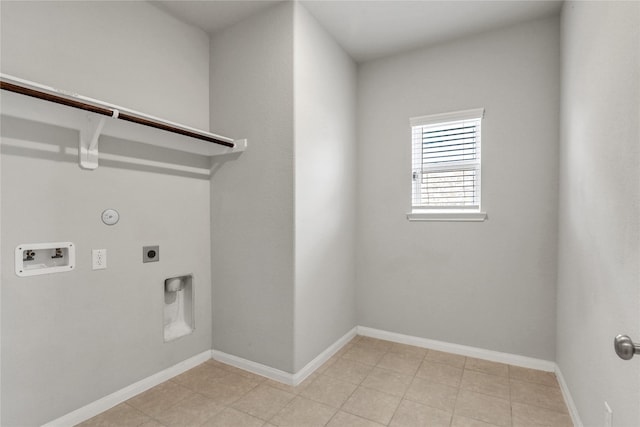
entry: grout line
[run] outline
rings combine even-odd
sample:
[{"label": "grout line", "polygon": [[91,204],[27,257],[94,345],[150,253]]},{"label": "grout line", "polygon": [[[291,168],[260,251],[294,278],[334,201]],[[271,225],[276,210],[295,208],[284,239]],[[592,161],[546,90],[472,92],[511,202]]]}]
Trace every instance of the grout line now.
[{"label": "grout line", "polygon": [[[452,426],[453,422],[456,412],[458,401],[459,396],[462,389],[462,377],[461,377],[459,386],[457,390],[456,397],[453,408],[450,422],[450,426]],[[465,356],[464,365],[463,363],[462,372],[462,376],[464,376],[464,372],[466,369],[467,362],[469,358]]]},{"label": "grout line", "polygon": [[[221,411],[213,415],[204,422],[206,422],[220,415],[226,409],[232,409],[262,421],[268,422],[268,421],[240,409],[234,407],[233,405],[266,381],[266,379],[256,374],[253,374],[257,377],[256,384],[237,398],[226,403],[220,403],[216,402],[211,398],[199,392],[192,388],[179,384],[177,384],[191,391],[195,394],[202,396],[217,405],[223,408]],[[247,377],[234,371],[235,367],[220,362],[223,366],[219,367],[228,374],[219,378],[226,378],[234,374],[239,376],[249,381],[253,381],[253,377]],[[177,405],[177,404],[170,406],[173,407]],[[187,399],[183,399],[179,403]],[[155,417],[154,419],[159,422]]]},{"label": "grout line", "polygon": [[419,364],[418,363],[418,367],[414,373],[411,380],[409,384],[406,388],[401,398],[400,397],[400,402],[396,408],[390,420],[389,424],[392,422],[397,413],[400,406],[405,399],[405,397],[408,391],[416,377],[417,373],[422,365],[425,359],[428,352],[428,350],[427,350],[422,357]]},{"label": "grout line", "polygon": [[513,425],[514,414],[513,413],[513,408],[512,389],[512,384],[513,378],[511,377],[512,375],[512,369],[510,364],[509,366],[509,372],[508,370],[509,376],[509,389],[510,405],[510,409],[511,421]]},{"label": "grout line", "polygon": [[[133,404],[129,402],[143,395],[143,394],[151,392],[155,390],[159,387],[168,383],[171,380],[168,380],[155,386],[142,393],[131,398],[123,402],[145,415],[155,420],[155,416],[147,412]],[[176,406],[186,400],[189,396],[189,395],[181,398],[176,401],[171,403],[166,409],[170,409]],[[183,388],[190,392],[191,395],[193,392],[193,390],[189,388],[174,382],[170,382],[178,387]]]},{"label": "grout line", "polygon": [[[364,381],[371,373],[372,371],[377,365],[374,365],[373,367],[367,374],[356,386],[351,394],[344,401],[340,406],[338,410],[338,412],[342,410],[343,410],[344,405],[348,402],[358,389]],[[357,416],[359,415],[353,414],[350,412],[345,410],[343,411],[352,415]],[[357,335],[355,336],[360,337],[357,342],[361,342],[361,336]],[[339,357],[343,358],[344,354]],[[383,354],[387,354],[388,350],[387,351]],[[364,417],[359,417],[362,418]]]}]

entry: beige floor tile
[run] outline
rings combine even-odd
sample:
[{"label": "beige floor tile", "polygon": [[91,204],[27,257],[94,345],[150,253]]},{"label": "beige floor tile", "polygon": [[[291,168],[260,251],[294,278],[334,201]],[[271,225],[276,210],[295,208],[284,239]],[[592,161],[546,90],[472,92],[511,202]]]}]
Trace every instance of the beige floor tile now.
[{"label": "beige floor tile", "polygon": [[223,364],[222,369],[240,376],[244,377],[252,381],[257,384],[266,381],[266,377],[252,373],[236,367],[228,365]]},{"label": "beige floor tile", "polygon": [[229,384],[233,385],[237,384],[241,384],[249,386],[252,388],[262,383],[266,382],[266,378],[249,373],[247,373],[251,375],[242,375],[238,373],[230,372],[229,375],[214,379],[223,384]]},{"label": "beige floor tile", "polygon": [[356,344],[343,354],[342,358],[356,361],[365,364],[372,365],[376,365],[384,355],[385,355],[386,351],[372,347],[364,346],[360,346]]},{"label": "beige floor tile", "polygon": [[351,341],[346,344],[336,352],[333,356],[338,358],[343,356],[346,352],[353,348],[354,346],[358,341],[359,340],[357,336],[351,340]]},{"label": "beige floor tile", "polygon": [[273,380],[267,379],[263,384],[294,394],[299,394],[319,376],[318,374],[314,372],[301,383],[295,386],[286,384]]},{"label": "beige floor tile", "polygon": [[454,354],[435,350],[429,350],[426,355],[425,359],[431,362],[436,362],[445,364],[459,368],[464,368],[466,357],[464,356]]},{"label": "beige floor tile", "polygon": [[238,410],[253,416],[264,420],[268,420],[285,407],[296,395],[271,387],[262,383],[247,393],[234,403],[232,407]]},{"label": "beige floor tile", "polygon": [[156,417],[159,422],[168,427],[187,427],[198,426],[202,424],[206,421],[212,418],[224,409],[224,407],[216,404],[209,399],[199,394],[195,394],[182,401],[160,412]]},{"label": "beige floor tile", "polygon": [[211,366],[223,368],[222,367],[228,366],[228,365],[220,361],[214,359],[210,359],[203,363],[206,364],[207,364]]},{"label": "beige floor tile", "polygon": [[381,368],[387,369],[406,375],[414,376],[422,361],[423,357],[416,355],[400,353],[394,353],[390,352],[385,354],[380,361],[377,366]]},{"label": "beige floor tile", "polygon": [[509,401],[490,396],[461,389],[459,392],[455,407],[455,415],[476,419],[482,421],[499,426],[503,426],[507,427],[511,425],[511,410]]},{"label": "beige floor tile", "polygon": [[355,335],[346,345],[347,346],[352,345],[358,342],[358,341],[363,337],[359,335]]},{"label": "beige floor tile", "polygon": [[262,427],[265,421],[244,413],[232,408],[225,408],[224,410],[203,424],[202,427]]},{"label": "beige floor tile", "polygon": [[345,353],[353,348],[354,344],[353,342],[349,342],[338,349],[332,356],[340,357],[344,356]]},{"label": "beige floor tile", "polygon": [[508,378],[494,375],[485,374],[481,372],[469,370],[465,370],[463,374],[462,381],[460,387],[464,389],[479,393],[481,393],[508,400],[510,399],[510,384]]},{"label": "beige floor tile", "polygon": [[137,427],[145,425],[148,427],[152,427],[153,419],[127,404],[126,403],[122,403],[76,426],[77,427]]},{"label": "beige floor tile", "polygon": [[509,375],[511,379],[536,383],[552,387],[559,387],[559,385],[555,375],[553,372],[549,372],[531,369],[509,365]]},{"label": "beige floor tile", "polygon": [[372,366],[346,359],[341,358],[328,368],[323,374],[329,376],[348,382],[355,384],[360,384],[372,369]]},{"label": "beige floor tile", "polygon": [[340,359],[343,353],[342,352],[339,356],[336,352],[336,355],[335,355],[330,358],[317,369],[314,372],[314,374],[321,374],[333,364],[338,360]]},{"label": "beige floor tile", "polygon": [[451,427],[498,427],[494,424],[487,423],[479,420],[470,418],[454,415],[452,422]]},{"label": "beige floor tile", "polygon": [[154,419],[150,419],[138,425],[137,427],[167,427]]},{"label": "beige floor tile", "polygon": [[489,361],[485,360],[468,357],[466,358],[465,369],[477,371],[488,374],[501,376],[508,377],[509,373],[508,365],[501,363]]},{"label": "beige floor tile", "polygon": [[366,346],[374,348],[381,350],[388,351],[392,346],[393,342],[378,339],[369,337],[361,336],[359,340],[355,343],[360,346]]},{"label": "beige floor tile", "polygon": [[425,359],[420,366],[416,374],[417,377],[434,382],[445,384],[450,386],[459,387],[463,373],[463,369],[439,363],[431,362]]},{"label": "beige floor tile", "polygon": [[512,402],[512,408],[513,426],[516,427],[542,426],[555,427],[573,427],[573,423],[570,416],[566,413],[562,413],[538,407]]},{"label": "beige floor tile", "polygon": [[397,343],[393,343],[391,347],[390,347],[388,351],[393,353],[397,353],[411,355],[423,358],[427,353],[427,349],[419,347],[403,344]]},{"label": "beige floor tile", "polygon": [[232,373],[228,374],[230,375],[220,378],[215,378],[210,380],[205,383],[201,383],[196,391],[211,399],[216,403],[222,405],[229,405],[236,401],[256,386],[257,384],[248,378]]},{"label": "beige floor tile", "polygon": [[324,426],[333,416],[337,409],[331,407],[305,398],[298,395],[284,408],[270,420],[270,423],[282,427],[307,427]]},{"label": "beige floor tile", "polygon": [[213,361],[208,361],[177,376],[171,379],[171,381],[189,388],[195,384],[206,381],[213,378],[217,378],[229,375],[229,372],[220,367],[221,363]]},{"label": "beige floor tile", "polygon": [[342,410],[382,424],[388,424],[391,419],[401,400],[399,397],[390,395],[376,390],[363,387],[358,387],[348,400],[343,405]]},{"label": "beige floor tile", "polygon": [[338,411],[327,425],[327,427],[379,427],[384,425],[356,416],[342,411]]},{"label": "beige floor tile", "polygon": [[130,399],[126,402],[133,407],[150,416],[155,417],[166,409],[182,401],[188,397],[192,396],[194,392],[187,388],[179,384],[169,381],[167,381],[140,394]]},{"label": "beige floor tile", "polygon": [[452,412],[454,408],[458,391],[457,387],[453,387],[443,384],[435,383],[415,377],[412,383],[407,391],[405,395],[405,399],[429,406],[434,408]]},{"label": "beige floor tile", "polygon": [[213,360],[204,363],[81,424],[82,427],[187,427],[203,425],[210,427],[348,426],[357,427],[402,426],[439,425],[455,427],[489,427],[493,426],[534,427],[570,427],[571,420],[554,374],[390,342],[357,336],[299,386],[285,385]]},{"label": "beige floor tile", "polygon": [[338,408],[347,400],[357,387],[357,385],[343,381],[324,375],[320,375],[316,380],[311,383],[300,395],[315,401],[326,404],[333,407]]},{"label": "beige floor tile", "polygon": [[395,396],[402,397],[409,386],[413,378],[412,376],[405,375],[386,369],[375,367],[369,374],[361,384],[362,386],[375,389]]},{"label": "beige floor tile", "polygon": [[566,405],[560,389],[556,387],[550,387],[539,384],[526,382],[515,380],[510,380],[511,397],[512,402],[523,403],[529,405],[536,406],[564,413],[568,413]]},{"label": "beige floor tile", "polygon": [[413,427],[420,426],[443,427],[449,427],[451,418],[451,412],[438,409],[419,404],[408,400],[403,400],[400,404],[389,425],[391,427]]}]

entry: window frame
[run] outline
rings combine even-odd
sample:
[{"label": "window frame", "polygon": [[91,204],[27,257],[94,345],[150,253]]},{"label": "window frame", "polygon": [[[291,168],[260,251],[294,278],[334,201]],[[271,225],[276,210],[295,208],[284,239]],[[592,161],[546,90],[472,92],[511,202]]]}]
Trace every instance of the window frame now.
[{"label": "window frame", "polygon": [[[484,108],[473,109],[429,115],[409,118],[411,137],[410,136],[411,159],[410,174],[411,178],[409,211],[406,218],[410,221],[484,221],[488,218],[486,212],[482,211],[482,196],[481,198],[482,186],[481,178],[482,166],[481,148],[482,142],[482,123],[484,116]],[[477,190],[478,206],[465,206],[453,207],[435,206],[415,208],[413,205],[413,195],[415,182],[414,178],[413,159],[413,132],[415,127],[445,123],[473,119],[480,119],[480,140],[477,147],[479,160],[470,162],[472,164],[478,163],[477,169],[476,184]],[[459,165],[463,166],[462,160]]]}]

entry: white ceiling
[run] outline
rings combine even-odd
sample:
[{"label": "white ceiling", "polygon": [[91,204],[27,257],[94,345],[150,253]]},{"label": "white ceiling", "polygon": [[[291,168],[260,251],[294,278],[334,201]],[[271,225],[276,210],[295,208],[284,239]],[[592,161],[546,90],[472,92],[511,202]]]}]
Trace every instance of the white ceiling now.
[{"label": "white ceiling", "polygon": [[356,61],[364,61],[423,46],[445,41],[555,13],[560,9],[561,1],[534,1],[301,1],[326,29]]},{"label": "white ceiling", "polygon": [[[424,46],[442,42],[496,28],[557,13],[563,1],[555,0],[502,1],[474,0],[468,1],[392,0],[302,0],[301,2],[322,25],[356,61],[361,62]],[[247,1],[243,0],[216,1],[165,0],[152,2],[180,19],[212,33],[235,23],[248,16],[274,5],[278,0]]]},{"label": "white ceiling", "polygon": [[154,4],[182,21],[198,27],[211,34],[234,24],[251,15],[255,14],[272,6],[283,0],[168,0],[151,0],[150,3]]}]

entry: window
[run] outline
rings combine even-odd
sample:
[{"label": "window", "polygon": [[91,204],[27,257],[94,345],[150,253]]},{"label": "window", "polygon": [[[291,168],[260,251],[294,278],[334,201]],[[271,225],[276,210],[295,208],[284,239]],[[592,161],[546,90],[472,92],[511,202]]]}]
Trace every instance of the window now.
[{"label": "window", "polygon": [[411,220],[486,220],[486,214],[480,212],[481,190],[481,123],[484,112],[483,108],[464,111],[412,118],[410,122],[412,133],[412,201],[411,212],[407,217]]}]

